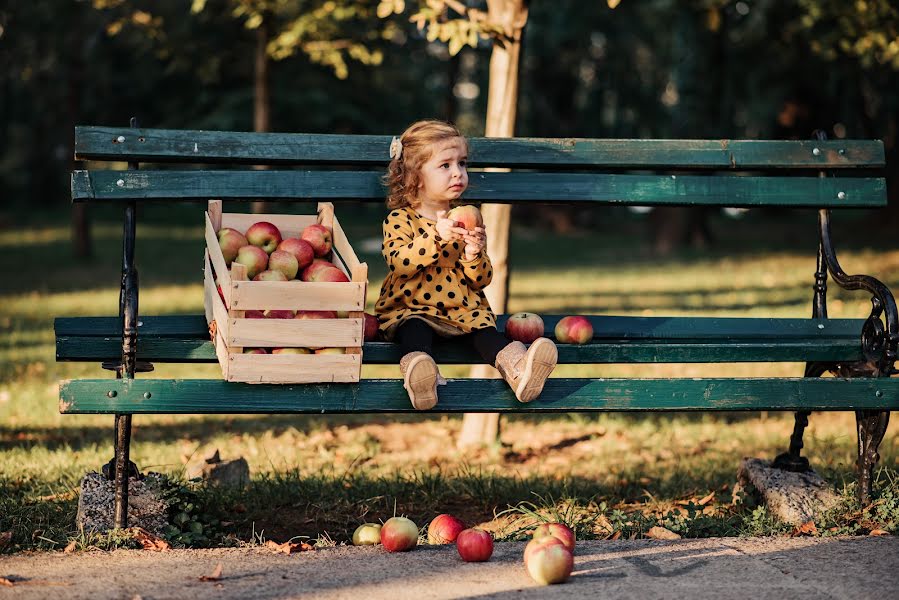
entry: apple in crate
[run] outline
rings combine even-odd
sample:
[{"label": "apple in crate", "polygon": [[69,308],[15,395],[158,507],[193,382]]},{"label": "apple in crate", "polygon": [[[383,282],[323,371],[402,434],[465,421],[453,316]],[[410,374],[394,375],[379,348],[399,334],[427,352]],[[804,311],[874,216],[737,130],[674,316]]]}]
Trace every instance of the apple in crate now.
[{"label": "apple in crate", "polygon": [[452,208],[446,215],[446,219],[451,219],[455,221],[467,230],[472,230],[476,227],[483,227],[483,220],[481,214],[478,208],[472,205],[463,205]]},{"label": "apple in crate", "polygon": [[545,585],[565,582],[569,577],[573,569],[574,563],[573,554],[561,544],[544,543],[538,546],[533,550],[528,558],[526,565],[529,574],[538,584]]},{"label": "apple in crate", "polygon": [[525,312],[519,312],[510,316],[506,322],[505,327],[505,334],[508,339],[528,344],[543,336],[544,330],[544,323],[541,317],[537,314]]},{"label": "apple in crate", "polygon": [[261,319],[266,318],[264,311],[260,310],[252,309],[254,310],[248,310],[244,312],[244,318],[253,319]]},{"label": "apple in crate", "polygon": [[246,237],[249,243],[262,249],[268,254],[270,254],[275,251],[282,240],[282,236],[280,231],[274,224],[265,221],[255,223],[249,227],[246,233]]},{"label": "apple in crate", "polygon": [[417,545],[419,532],[417,525],[409,519],[404,517],[392,517],[383,524],[380,537],[381,543],[388,552],[398,552],[410,550]]},{"label": "apple in crate", "polygon": [[301,233],[300,238],[308,242],[312,247],[316,257],[324,257],[332,250],[332,234],[330,229],[320,224],[313,224],[306,227]]},{"label": "apple in crate", "polygon": [[466,529],[465,524],[458,518],[449,514],[441,514],[434,518],[431,522],[428,528],[428,543],[434,545],[447,544],[455,542],[460,533]]},{"label": "apple in crate", "polygon": [[559,539],[567,549],[573,553],[575,548],[575,534],[568,526],[562,523],[554,522],[552,523],[543,523],[536,528],[533,534],[533,539],[537,540],[548,537],[553,537]]},{"label": "apple in crate", "polygon": [[294,311],[286,309],[269,309],[264,311],[265,318],[274,319],[293,319],[295,315]]},{"label": "apple in crate", "polygon": [[561,343],[584,344],[592,340],[593,336],[593,328],[589,320],[583,316],[566,316],[559,321],[556,326],[554,331],[557,341]]},{"label": "apple in crate", "polygon": [[298,263],[298,268],[300,271],[310,265],[314,258],[314,251],[311,245],[305,240],[298,238],[286,238],[278,246],[277,250],[289,252],[294,255]]},{"label": "apple in crate", "polygon": [[364,324],[363,337],[364,341],[372,341],[377,340],[379,328],[379,322],[377,317],[368,313],[364,313]]},{"label": "apple in crate", "polygon": [[324,348],[319,348],[314,351],[315,354],[345,354],[345,348],[339,347],[326,347]]},{"label": "apple in crate", "polygon": [[228,266],[232,263],[241,247],[248,245],[247,238],[240,232],[232,228],[221,228],[218,233],[218,239],[225,261]]},{"label": "apple in crate", "polygon": [[240,248],[234,261],[245,266],[247,271],[247,278],[252,279],[258,274],[266,270],[268,262],[268,254],[260,248],[253,245],[247,245]]},{"label": "apple in crate", "polygon": [[276,250],[270,255],[268,266],[270,270],[278,271],[284,274],[287,281],[295,278],[299,270],[299,264],[294,254],[288,251]]},{"label": "apple in crate", "polygon": [[288,280],[286,276],[281,271],[271,270],[266,270],[259,273],[254,277],[253,276],[252,281],[278,281],[283,282]]},{"label": "apple in crate", "polygon": [[276,348],[272,349],[271,354],[310,354],[314,353],[310,349],[301,347],[287,347],[283,348]]},{"label": "apple in crate", "polygon": [[315,258],[310,265],[303,269],[300,275],[300,279],[303,281],[311,281],[315,273],[319,270],[325,268],[336,268],[336,265],[324,259],[319,258]]},{"label": "apple in crate", "polygon": [[456,540],[456,547],[459,554],[462,559],[467,562],[483,562],[488,560],[492,556],[493,548],[493,539],[489,532],[479,529],[473,528],[460,532]]},{"label": "apple in crate", "polygon": [[245,348],[243,353],[246,354],[268,354],[268,352],[263,348]]},{"label": "apple in crate", "polygon": [[295,315],[295,319],[330,319],[337,318],[337,315],[335,311],[321,310],[298,310]]},{"label": "apple in crate", "polygon": [[380,543],[380,533],[382,528],[382,524],[370,523],[365,523],[357,527],[352,536],[352,542],[354,546],[369,545],[376,545]]},{"label": "apple in crate", "polygon": [[325,267],[317,270],[312,276],[310,280],[312,282],[349,282],[350,280],[343,271],[335,267]]}]

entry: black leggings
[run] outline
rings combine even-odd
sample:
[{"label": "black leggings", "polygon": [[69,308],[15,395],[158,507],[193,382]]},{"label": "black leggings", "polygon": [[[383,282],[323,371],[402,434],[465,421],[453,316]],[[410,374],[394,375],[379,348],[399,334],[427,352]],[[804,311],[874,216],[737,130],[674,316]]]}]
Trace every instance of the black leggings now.
[{"label": "black leggings", "polygon": [[[403,356],[411,352],[421,351],[433,356],[432,350],[433,341],[436,334],[434,329],[421,319],[413,318],[399,325],[395,334],[395,340],[399,345]],[[458,339],[464,343],[472,344],[484,361],[491,365],[495,365],[497,354],[511,342],[494,327],[475,330],[467,334],[456,336],[450,339]]]}]

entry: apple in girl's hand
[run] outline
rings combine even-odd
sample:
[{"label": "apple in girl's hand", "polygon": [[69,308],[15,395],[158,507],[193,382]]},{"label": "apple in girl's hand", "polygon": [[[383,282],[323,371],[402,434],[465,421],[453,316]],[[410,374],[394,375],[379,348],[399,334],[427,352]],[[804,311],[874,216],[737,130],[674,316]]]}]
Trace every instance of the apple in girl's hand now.
[{"label": "apple in girl's hand", "polygon": [[429,544],[446,544],[454,542],[462,531],[466,529],[465,525],[460,519],[448,514],[441,514],[434,518],[431,522],[428,528],[428,540]]},{"label": "apple in girl's hand", "polygon": [[467,230],[471,231],[476,227],[483,227],[483,220],[480,212],[478,208],[472,205],[463,205],[452,208],[447,214],[445,218],[454,220]]},{"label": "apple in girl's hand", "polygon": [[564,543],[558,538],[551,536],[544,536],[546,537],[536,538],[529,541],[525,548],[523,556],[525,567],[527,568],[530,558],[537,548],[548,545],[557,545],[565,549]]},{"label": "apple in girl's hand", "polygon": [[337,315],[335,311],[319,310],[298,310],[295,315],[295,319],[328,319],[337,318]]},{"label": "apple in girl's hand", "polygon": [[461,531],[458,535],[456,542],[457,551],[462,559],[467,562],[481,562],[486,561],[491,557],[493,550],[493,539],[489,532],[479,529],[473,528]]},{"label": "apple in girl's hand", "polygon": [[299,269],[299,264],[294,254],[287,251],[275,250],[270,256],[268,266],[270,270],[278,271],[284,274],[286,280],[295,279]]},{"label": "apple in girl's hand", "polygon": [[505,334],[508,339],[521,342],[527,344],[531,343],[543,335],[544,331],[544,322],[538,314],[523,312],[512,314],[507,320],[505,326]]},{"label": "apple in girl's hand", "polygon": [[259,247],[269,254],[276,250],[282,239],[281,231],[273,224],[267,221],[263,221],[252,224],[246,233],[246,238],[251,245]]},{"label": "apple in girl's hand", "polygon": [[247,271],[247,278],[252,279],[258,274],[265,270],[268,263],[268,254],[262,249],[253,245],[247,245],[240,248],[234,261],[245,266]]},{"label": "apple in girl's hand", "polygon": [[301,347],[287,347],[283,348],[276,348],[272,349],[271,354],[310,354],[314,353],[310,349]]},{"label": "apple in girl's hand", "polygon": [[382,528],[382,524],[370,523],[365,523],[357,527],[352,536],[352,542],[354,546],[369,545],[376,545],[380,543],[380,533]]},{"label": "apple in girl's hand", "polygon": [[236,258],[238,250],[242,247],[248,245],[247,238],[240,232],[232,228],[221,228],[218,233],[218,240],[226,263],[229,267],[232,261]]},{"label": "apple in girl's hand", "polygon": [[265,318],[274,319],[293,319],[295,314],[294,311],[287,309],[269,309],[264,311]]},{"label": "apple in girl's hand", "polygon": [[314,351],[315,354],[345,354],[345,348],[339,347],[326,347],[324,348],[319,348]]},{"label": "apple in girl's hand", "polygon": [[379,322],[377,317],[368,313],[364,313],[364,322],[363,337],[364,341],[373,341],[377,339],[379,328]]},{"label": "apple in girl's hand", "polygon": [[320,224],[313,224],[306,227],[301,233],[300,238],[308,242],[312,247],[316,257],[324,257],[332,250],[332,234],[330,229]]},{"label": "apple in girl's hand", "polygon": [[404,517],[392,517],[385,522],[381,529],[381,543],[388,552],[397,552],[410,550],[417,545],[419,532],[417,525],[409,519]]},{"label": "apple in girl's hand", "polygon": [[575,534],[568,526],[562,523],[554,522],[552,523],[543,523],[536,528],[533,534],[533,539],[538,540],[547,537],[553,537],[559,539],[567,549],[573,553],[575,548]]},{"label": "apple in girl's hand", "polygon": [[567,316],[558,321],[554,331],[557,342],[564,343],[585,344],[592,340],[593,336],[593,328],[589,320],[583,316]]},{"label": "apple in girl's hand", "polygon": [[286,276],[281,271],[273,270],[266,270],[259,273],[251,279],[254,281],[279,281],[283,282],[288,280]]},{"label": "apple in girl's hand", "polygon": [[253,319],[259,319],[266,318],[265,311],[259,310],[252,309],[254,310],[247,310],[244,314],[244,318]]},{"label": "apple in girl's hand", "polygon": [[298,269],[302,270],[311,264],[314,258],[314,251],[311,245],[305,240],[298,238],[286,238],[278,246],[277,250],[289,252],[294,255],[298,263]]},{"label": "apple in girl's hand", "polygon": [[544,544],[535,548],[530,555],[526,565],[529,575],[539,584],[545,585],[565,582],[569,577],[573,569],[574,561],[573,554],[561,544]]},{"label": "apple in girl's hand", "polygon": [[314,272],[310,280],[312,282],[348,282],[350,281],[344,272],[335,267],[324,267],[326,268],[321,268]]},{"label": "apple in girl's hand", "polygon": [[306,268],[302,270],[300,277],[303,281],[311,281],[315,273],[319,270],[325,268],[337,268],[334,264],[324,259],[316,258]]}]

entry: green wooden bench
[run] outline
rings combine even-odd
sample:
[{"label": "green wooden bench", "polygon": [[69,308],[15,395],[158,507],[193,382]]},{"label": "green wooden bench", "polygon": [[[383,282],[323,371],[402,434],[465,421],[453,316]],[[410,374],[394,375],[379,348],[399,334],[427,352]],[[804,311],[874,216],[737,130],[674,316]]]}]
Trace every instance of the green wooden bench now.
[{"label": "green wooden bench", "polygon": [[[899,329],[896,302],[887,287],[872,277],[846,275],[839,266],[831,239],[831,209],[885,207],[884,151],[880,141],[796,141],[509,139],[472,138],[470,201],[518,203],[738,207],[803,207],[816,210],[820,236],[810,318],[733,318],[592,316],[595,337],[588,345],[559,345],[559,363],[663,363],[806,362],[805,377],[653,379],[551,378],[538,401],[521,405],[501,380],[453,379],[441,390],[437,412],[696,411],[795,410],[797,422],[787,450],[775,460],[783,469],[804,470],[809,465],[800,452],[808,415],[815,410],[856,410],[859,444],[859,498],[866,500],[891,409],[899,408],[899,379],[894,378]],[[124,209],[124,251],[120,315],[56,319],[57,359],[67,361],[100,361],[117,372],[117,378],[63,381],[60,387],[60,412],[116,414],[116,449],[107,473],[117,479],[116,524],[125,525],[131,417],[136,413],[412,413],[400,379],[368,379],[355,384],[253,385],[212,380],[135,378],[135,373],[152,370],[152,363],[216,362],[204,316],[140,316],[134,255],[136,206],[152,209],[173,201],[240,200],[296,201],[301,200],[384,202],[380,179],[388,159],[389,136],[270,134],[93,127],[77,127],[76,159],[129,162],[129,170],[76,170],[72,176],[72,201],[117,204]],[[827,319],[826,304],[827,275],[842,287],[869,293],[874,306],[868,319]],[[365,343],[363,363],[396,364],[400,353],[391,342]],[[437,362],[467,364],[480,361],[471,351],[450,345],[436,352]],[[548,337],[560,316],[545,316]],[[140,163],[165,163],[164,168],[137,170]],[[506,167],[510,172],[479,172],[481,167]],[[246,165],[271,165],[270,170],[255,170]]]}]

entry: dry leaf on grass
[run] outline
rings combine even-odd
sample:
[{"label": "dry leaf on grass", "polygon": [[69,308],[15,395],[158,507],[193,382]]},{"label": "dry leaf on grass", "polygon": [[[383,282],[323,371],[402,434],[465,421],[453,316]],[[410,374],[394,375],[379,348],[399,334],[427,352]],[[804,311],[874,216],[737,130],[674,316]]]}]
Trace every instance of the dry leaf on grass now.
[{"label": "dry leaf on grass", "polygon": [[25,579],[21,580],[14,579],[10,579],[6,577],[0,577],[0,586],[6,587],[29,586],[68,586],[72,585],[71,583],[45,580],[29,580]]},{"label": "dry leaf on grass", "polygon": [[74,539],[67,544],[63,551],[65,553],[73,553],[77,545],[77,543]]},{"label": "dry leaf on grass", "polygon": [[618,540],[621,536],[622,534],[620,530],[618,531],[617,531],[608,539],[613,540],[611,541]]},{"label": "dry leaf on grass", "polygon": [[223,569],[222,563],[218,563],[213,572],[209,575],[200,576],[199,581],[207,582],[211,582],[220,581],[222,577]]},{"label": "dry leaf on grass", "polygon": [[881,529],[874,529],[869,532],[869,536],[889,536],[890,534],[889,532]]},{"label": "dry leaf on grass", "polygon": [[0,586],[11,587],[15,585],[13,581],[5,577],[0,577]]},{"label": "dry leaf on grass", "polygon": [[794,528],[790,535],[792,537],[796,537],[804,535],[817,535],[818,531],[814,522],[810,520]]},{"label": "dry leaf on grass", "polygon": [[169,543],[163,539],[156,536],[144,529],[139,527],[130,528],[131,530],[137,540],[145,550],[158,551],[166,551],[172,549]]},{"label": "dry leaf on grass", "polygon": [[279,553],[291,554],[296,552],[311,551],[315,550],[313,546],[305,542],[295,543],[291,542],[287,542],[280,544],[271,540],[268,540],[265,545],[269,549]]},{"label": "dry leaf on grass", "polygon": [[713,491],[698,501],[699,505],[703,506],[709,503],[710,501],[714,499],[715,495],[715,491]]},{"label": "dry leaf on grass", "polygon": [[649,529],[645,535],[649,538],[660,540],[672,540],[681,539],[680,535],[665,528],[658,526],[654,526]]}]

